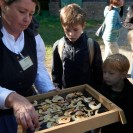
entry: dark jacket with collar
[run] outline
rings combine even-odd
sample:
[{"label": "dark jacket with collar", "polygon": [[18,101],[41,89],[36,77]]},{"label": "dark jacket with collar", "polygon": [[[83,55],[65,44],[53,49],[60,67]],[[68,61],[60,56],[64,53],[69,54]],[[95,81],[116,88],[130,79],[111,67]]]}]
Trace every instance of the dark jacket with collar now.
[{"label": "dark jacket with collar", "polygon": [[91,66],[90,64],[89,51],[87,46],[87,42],[88,38],[86,34],[84,32],[77,41],[72,44],[73,43],[69,41],[68,38],[64,37],[65,41],[65,43],[63,51],[62,60],[60,57],[58,52],[58,48],[59,40],[56,41],[53,47],[53,56],[52,73],[52,77],[54,84],[60,88],[66,88],[84,84],[88,84],[98,89],[100,85],[102,82],[103,77],[102,72],[102,62],[101,51],[99,45],[95,40],[94,43],[94,56],[93,61]]},{"label": "dark jacket with collar", "polygon": [[104,96],[110,100],[118,106],[123,110],[126,117],[127,123],[128,124],[123,125],[123,124],[119,122],[105,126],[106,127],[102,127],[102,132],[100,133],[115,133],[113,132],[120,133],[124,133],[133,132],[133,123],[132,125],[133,119],[133,101],[132,103],[133,99],[133,86],[129,81],[128,79],[124,79],[124,81],[125,87],[124,87],[122,92],[114,92],[111,88],[111,86],[104,84],[103,85],[100,91],[100,93],[104,95]]}]

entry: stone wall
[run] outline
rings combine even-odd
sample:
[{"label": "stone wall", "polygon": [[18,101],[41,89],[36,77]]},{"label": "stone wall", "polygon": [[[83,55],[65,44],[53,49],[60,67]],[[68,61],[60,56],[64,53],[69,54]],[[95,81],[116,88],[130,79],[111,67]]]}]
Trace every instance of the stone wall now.
[{"label": "stone wall", "polygon": [[50,2],[49,5],[49,11],[51,16],[59,16],[59,12],[60,8],[59,6],[59,2],[55,2],[57,1],[53,2]]},{"label": "stone wall", "polygon": [[92,19],[99,20],[104,18],[103,13],[104,9],[106,5],[106,2],[83,2],[83,8],[85,11],[87,15],[87,19]]},{"label": "stone wall", "polygon": [[[104,18],[103,13],[105,7],[107,3],[108,2],[90,2],[84,1],[82,5],[83,9],[85,10],[87,15],[87,19],[89,19],[102,20]],[[60,5],[58,1],[55,0],[55,1],[49,3],[49,11],[52,16],[59,16]],[[126,2],[126,3],[124,7],[124,16],[126,15],[128,6],[129,6],[133,3],[131,2]]]}]

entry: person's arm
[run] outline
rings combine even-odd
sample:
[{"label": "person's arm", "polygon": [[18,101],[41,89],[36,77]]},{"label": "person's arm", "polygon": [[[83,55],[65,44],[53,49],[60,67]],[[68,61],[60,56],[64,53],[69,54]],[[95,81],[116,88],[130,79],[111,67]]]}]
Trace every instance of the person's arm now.
[{"label": "person's arm", "polygon": [[62,62],[62,58],[61,60],[62,56],[61,58],[58,51],[58,47],[59,41],[58,39],[54,44],[53,47],[53,51],[52,66],[52,78],[54,85],[58,88],[62,89],[62,77],[63,71],[62,64],[63,66]]},{"label": "person's arm", "polygon": [[34,108],[30,102],[25,98],[22,96],[11,90],[9,90],[5,88],[2,88],[0,85],[0,109],[2,109],[13,108],[14,114],[19,125],[20,123],[24,129],[30,128],[32,131],[36,128],[34,127],[39,127],[39,123],[37,113],[36,113]]},{"label": "person's arm", "polygon": [[46,68],[45,63],[45,46],[43,41],[40,35],[39,34],[35,37],[36,41],[37,57],[38,65],[37,74],[35,82],[35,85],[37,89],[39,92],[40,93],[44,93],[55,89],[55,88],[52,82],[49,74]]},{"label": "person's arm", "polygon": [[37,113],[36,113],[34,108],[32,104],[24,97],[15,92],[11,92],[13,93],[10,93],[7,97],[5,101],[5,106],[9,108],[13,108],[14,114],[16,118],[17,123],[21,125],[22,125],[23,129],[25,129],[30,128],[33,132],[37,126],[38,128],[39,126],[39,122]]},{"label": "person's arm", "polygon": [[10,93],[15,92],[11,90],[9,90],[0,86],[0,109],[6,109],[5,105],[5,101],[7,97]]}]

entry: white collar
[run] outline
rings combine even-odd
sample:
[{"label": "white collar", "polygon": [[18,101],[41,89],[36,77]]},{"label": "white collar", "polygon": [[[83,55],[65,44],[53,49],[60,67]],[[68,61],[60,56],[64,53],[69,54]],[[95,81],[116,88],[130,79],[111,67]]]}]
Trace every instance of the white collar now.
[{"label": "white collar", "polygon": [[3,27],[2,27],[1,31],[3,34],[3,38],[2,39],[5,46],[11,51],[17,54],[21,52],[24,46],[24,34],[23,30],[16,41],[14,37],[14,36],[8,33],[6,29]]}]

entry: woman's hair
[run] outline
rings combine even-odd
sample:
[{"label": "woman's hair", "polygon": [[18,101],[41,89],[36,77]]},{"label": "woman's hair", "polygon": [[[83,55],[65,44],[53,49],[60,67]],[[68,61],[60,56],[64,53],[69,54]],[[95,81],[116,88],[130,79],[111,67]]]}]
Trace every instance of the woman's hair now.
[{"label": "woman's hair", "polygon": [[86,14],[80,6],[74,3],[72,4],[70,4],[64,7],[60,10],[60,17],[61,23],[63,26],[70,25],[81,24],[83,27],[86,20]]},{"label": "woman's hair", "polygon": [[133,30],[129,30],[128,34],[127,35],[128,42],[130,43],[133,38]]},{"label": "woman's hair", "polygon": [[[20,1],[21,0],[0,0],[0,7],[2,3],[5,3],[6,5],[10,5],[15,2]],[[39,14],[40,9],[40,5],[38,0],[32,0],[32,3],[33,1],[36,5],[37,11]],[[1,10],[0,8],[0,12],[1,14]]]},{"label": "woman's hair", "polygon": [[123,72],[129,73],[128,72],[130,65],[129,61],[127,57],[121,54],[114,54],[109,56],[105,59],[105,60],[103,64],[103,69],[106,67],[110,67],[112,69],[116,71]]},{"label": "woman's hair", "polygon": [[119,5],[120,1],[121,0],[110,0],[109,9],[110,10],[114,9],[113,8],[113,6],[119,6],[120,4]]}]

